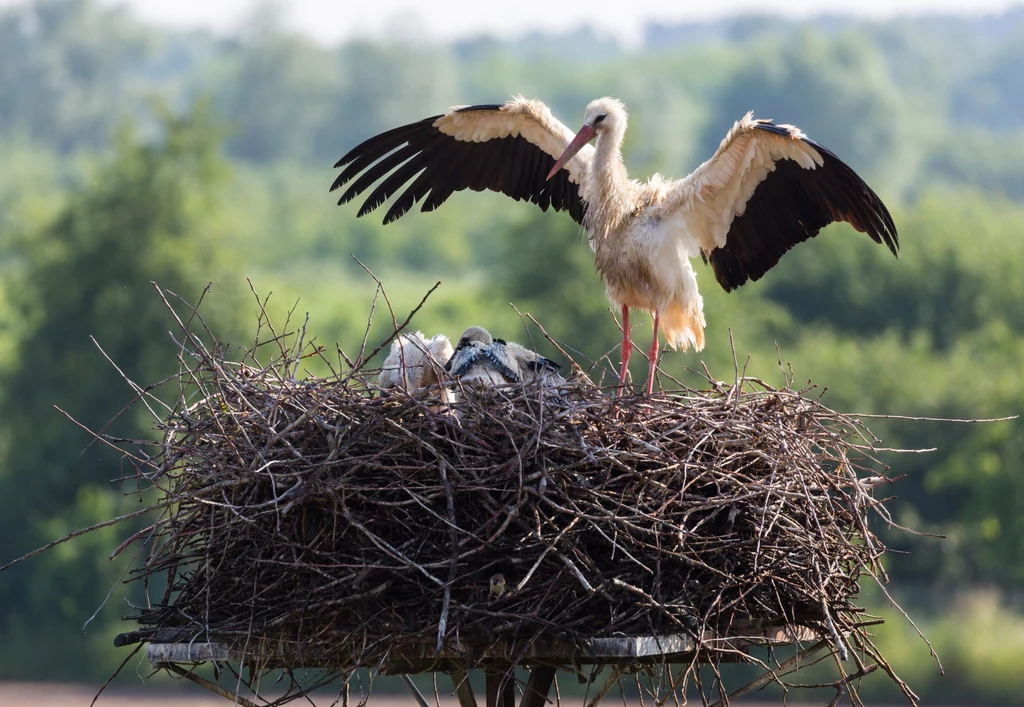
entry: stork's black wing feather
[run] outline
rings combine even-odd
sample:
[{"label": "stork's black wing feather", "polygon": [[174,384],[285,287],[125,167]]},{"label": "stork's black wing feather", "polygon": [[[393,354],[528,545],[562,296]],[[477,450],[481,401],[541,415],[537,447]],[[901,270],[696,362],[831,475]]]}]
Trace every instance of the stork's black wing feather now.
[{"label": "stork's black wing feather", "polygon": [[[853,170],[828,149],[804,137],[805,142],[815,148],[823,158],[823,164],[813,169],[805,169],[793,160],[782,159],[756,188],[747,203],[744,213],[733,220],[724,246],[714,249],[706,258],[711,264],[718,282],[727,292],[749,281],[756,281],[775,265],[786,252],[794,246],[817,235],[822,228],[836,221],[846,221],[859,231],[867,233],[876,243],[884,244],[897,256],[899,246],[897,232],[890,214],[881,200]],[[759,121],[757,129],[789,137],[787,128]]]},{"label": "stork's black wing feather", "polygon": [[[579,185],[569,180],[569,170],[563,169],[550,180],[545,179],[556,160],[523,136],[495,138],[482,142],[459,141],[437,129],[434,125],[441,115],[390,130],[365,141],[351,150],[335,164],[335,169],[344,169],[331,186],[331,192],[355,180],[340,196],[339,205],[349,202],[383,178],[363,203],[357,215],[362,216],[377,208],[390,198],[399,194],[385,215],[384,224],[400,218],[422,199],[421,211],[432,211],[456,191],[467,189],[497,191],[518,200],[530,201],[545,210],[567,211],[573,219],[582,224],[586,207],[579,194]],[[457,112],[502,109],[497,104],[463,107]]]}]

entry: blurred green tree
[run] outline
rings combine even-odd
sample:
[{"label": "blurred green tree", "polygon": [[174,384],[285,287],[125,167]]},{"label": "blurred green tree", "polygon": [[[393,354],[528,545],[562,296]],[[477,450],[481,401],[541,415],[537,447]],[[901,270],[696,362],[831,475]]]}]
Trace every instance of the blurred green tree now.
[{"label": "blurred green tree", "polygon": [[92,0],[35,0],[0,13],[0,134],[24,136],[63,151],[82,146],[99,147],[105,144],[112,128],[132,112],[138,97],[128,76],[150,49],[152,38],[150,32],[134,21],[124,8],[107,8]]},{"label": "blurred green tree", "polygon": [[[90,341],[91,336],[131,379],[148,385],[172,374],[177,367],[169,314],[152,289],[152,280],[194,302],[223,264],[210,240],[204,239],[205,221],[213,214],[226,170],[220,155],[221,130],[204,108],[184,117],[165,116],[162,140],[152,145],[127,130],[118,133],[113,157],[69,201],[51,225],[21,241],[27,266],[7,290],[24,332],[0,381],[0,419],[4,420],[0,445],[0,555],[4,563],[47,542],[78,523],[97,521],[132,502],[119,500],[121,489],[108,483],[135,474],[129,461],[99,444],[53,409],[55,405],[95,430],[116,417],[107,430],[130,440],[148,436],[154,421],[137,409],[117,415],[134,397],[131,389]],[[79,630],[118,576],[98,552],[80,553],[73,549],[57,553],[37,566],[20,565],[5,573],[0,586],[0,604],[18,609],[0,613],[0,634],[12,639],[3,643],[0,677],[25,679],[93,676],[108,652],[83,651]],[[47,647],[45,663],[37,652],[24,650],[15,637]],[[226,319],[215,305],[204,314],[214,321]]]},{"label": "blurred green tree", "polygon": [[1020,70],[1024,61],[1024,26],[1016,26],[1000,41],[983,54],[983,59],[975,72],[963,78],[956,86],[951,97],[951,108],[955,117],[966,122],[992,130],[1006,131],[1019,130],[1024,126],[1021,115],[1024,111],[1024,73]]},{"label": "blurred green tree", "polygon": [[329,119],[322,124],[315,135],[318,159],[327,167],[357,144],[381,131],[443,112],[451,105],[460,101],[456,89],[457,69],[447,49],[410,41],[405,42],[377,43],[354,41],[339,48],[334,59],[337,69],[344,78],[341,90],[334,95]]},{"label": "blurred green tree", "polygon": [[197,87],[200,92],[217,96],[224,115],[233,127],[228,143],[228,151],[247,160],[263,163],[289,159],[318,157],[327,165],[331,156],[320,156],[316,133],[330,121],[335,102],[344,85],[340,70],[331,52],[300,36],[282,31],[281,7],[270,2],[258,5],[243,27],[237,41],[220,60],[225,66],[224,72],[218,72]]},{"label": "blurred green tree", "polygon": [[912,175],[905,169],[911,143],[901,138],[907,132],[903,122],[911,117],[902,110],[903,97],[895,85],[883,55],[871,44],[852,32],[830,37],[809,27],[793,36],[780,39],[769,37],[748,50],[748,59],[735,76],[722,84],[703,141],[703,154],[710,156],[733,123],[750,110],[758,117],[797,125],[810,137],[834,152],[847,163],[876,182],[901,185]]}]

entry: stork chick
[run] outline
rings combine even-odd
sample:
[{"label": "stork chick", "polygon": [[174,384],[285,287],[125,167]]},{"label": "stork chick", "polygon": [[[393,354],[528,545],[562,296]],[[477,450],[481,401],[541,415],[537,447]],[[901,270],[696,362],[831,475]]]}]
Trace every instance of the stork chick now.
[{"label": "stork chick", "polygon": [[560,368],[558,364],[516,343],[494,338],[485,328],[473,326],[467,329],[460,338],[452,358],[446,366],[446,370],[464,382],[478,381],[487,386],[518,384],[529,385],[538,382],[546,387],[556,387],[565,382],[558,372]]},{"label": "stork chick", "polygon": [[510,356],[503,340],[495,341],[487,330],[478,326],[471,326],[461,336],[452,356],[444,368],[465,384],[475,382],[486,387],[502,386],[522,381],[517,361]]},{"label": "stork chick", "polygon": [[[414,392],[432,386],[441,385],[444,365],[451,357],[454,351],[449,339],[444,334],[436,334],[429,340],[419,331],[412,334],[401,334],[392,342],[389,354],[385,360],[378,381],[380,388],[384,390],[399,388],[407,392]],[[445,398],[443,385],[440,395]]]}]

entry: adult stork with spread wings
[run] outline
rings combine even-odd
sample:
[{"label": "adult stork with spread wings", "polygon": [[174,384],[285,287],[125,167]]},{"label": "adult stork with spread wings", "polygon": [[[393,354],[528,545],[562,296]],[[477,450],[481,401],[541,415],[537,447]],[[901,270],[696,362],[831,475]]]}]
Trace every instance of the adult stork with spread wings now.
[{"label": "adult stork with spread wings", "polygon": [[629,178],[620,152],[627,121],[625,106],[610,96],[592,101],[585,110],[583,127],[575,135],[540,102],[518,97],[504,104],[461,107],[381,134],[358,145],[335,164],[343,170],[332,186],[332,191],[354,181],[340,197],[339,205],[350,201],[387,175],[364,202],[357,215],[367,214],[401,191],[386,213],[384,223],[394,221],[422,200],[422,211],[433,211],[455,191],[488,189],[537,204],[542,209],[563,210],[585,227],[611,303],[621,308],[623,329],[621,381],[624,385],[631,350],[629,309],[649,310],[654,318],[654,336],[648,354],[647,394],[652,391],[661,330],[672,347],[701,349],[705,343],[703,304],[690,258],[701,256],[710,263],[720,285],[728,291],[767,273],[791,247],[808,239],[833,222],[846,221],[898,255],[898,238],[891,216],[882,201],[846,163],[794,127],[755,119],[749,113],[734,125],[712,157],[684,179],[670,180],[656,173],[645,184]]}]

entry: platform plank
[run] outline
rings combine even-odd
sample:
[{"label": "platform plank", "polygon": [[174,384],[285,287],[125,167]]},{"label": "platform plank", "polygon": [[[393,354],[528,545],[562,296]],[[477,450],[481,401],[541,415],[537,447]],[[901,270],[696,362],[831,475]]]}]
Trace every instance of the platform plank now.
[{"label": "platform plank", "polygon": [[[445,644],[439,653],[433,644],[413,643],[393,647],[389,653],[391,660],[383,666],[374,666],[389,674],[407,674],[437,670],[446,671],[455,664],[469,670],[493,662],[539,662],[553,664],[578,664],[655,663],[690,660],[698,650],[707,654],[742,651],[757,645],[779,645],[817,640],[816,632],[806,627],[777,626],[745,633],[734,632],[727,636],[705,636],[700,644],[689,634],[673,634],[658,636],[602,637],[581,641],[546,639],[523,644],[515,641],[497,642],[482,646],[453,641]],[[146,657],[152,664],[221,661],[255,662],[267,667],[338,667],[346,662],[340,659],[337,666],[304,659],[286,645],[276,646],[273,642],[253,640],[243,649],[218,642],[188,641],[168,643],[147,643]]]}]

